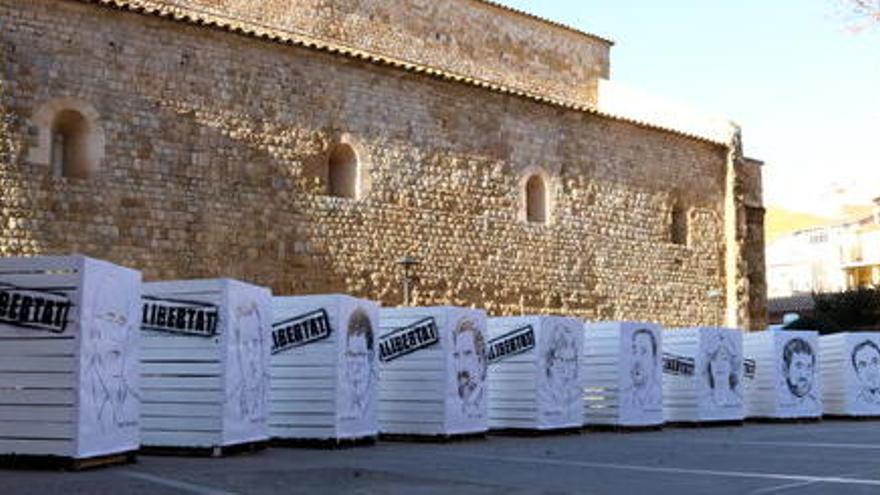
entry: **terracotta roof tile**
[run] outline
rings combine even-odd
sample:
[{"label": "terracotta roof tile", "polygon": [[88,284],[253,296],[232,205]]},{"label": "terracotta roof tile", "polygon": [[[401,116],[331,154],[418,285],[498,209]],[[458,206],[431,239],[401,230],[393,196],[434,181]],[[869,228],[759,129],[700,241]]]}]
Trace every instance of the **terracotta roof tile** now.
[{"label": "terracotta roof tile", "polygon": [[479,3],[487,4],[503,10],[507,11],[545,23],[568,31],[604,42],[611,45],[615,42],[604,37],[575,28],[566,24],[555,21],[506,5],[490,0],[473,0]]},{"label": "terracotta roof tile", "polygon": [[[729,144],[715,139],[657,125],[650,122],[629,118],[601,111],[593,106],[585,103],[557,99],[486,81],[407,61],[384,55],[369,52],[332,41],[324,40],[270,26],[223,16],[213,13],[193,10],[166,4],[158,0],[73,0],[75,1],[160,17],[186,23],[220,29],[256,38],[315,50],[366,61],[373,64],[392,67],[419,74],[423,73],[439,79],[484,88],[494,92],[515,96],[552,106],[595,115],[652,129],[664,131],[700,141],[726,146]],[[485,3],[494,3],[487,0],[475,0]],[[511,10],[515,10],[498,4],[497,6]]]}]

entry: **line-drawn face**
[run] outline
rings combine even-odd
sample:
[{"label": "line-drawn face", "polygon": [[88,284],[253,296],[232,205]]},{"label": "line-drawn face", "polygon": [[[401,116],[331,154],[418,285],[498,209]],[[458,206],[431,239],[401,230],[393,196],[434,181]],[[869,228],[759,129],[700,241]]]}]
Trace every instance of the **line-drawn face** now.
[{"label": "line-drawn face", "polygon": [[127,313],[130,299],[125,296],[125,286],[115,277],[107,277],[95,296],[95,302],[93,311],[92,332],[93,357],[96,361],[102,380],[111,393],[117,393],[124,385],[126,361],[126,344],[129,334]]},{"label": "line-drawn face", "polygon": [[655,367],[656,357],[653,337],[649,330],[637,330],[632,337],[632,361],[630,373],[634,388],[642,388],[646,387],[655,374]]},{"label": "line-drawn face", "polygon": [[547,355],[546,372],[551,385],[555,390],[559,390],[577,379],[578,354],[574,338],[566,327],[558,326],[554,328],[554,334]]},{"label": "line-drawn face", "polygon": [[357,309],[352,314],[348,323],[345,353],[345,365],[346,375],[350,389],[351,395],[350,399],[356,407],[361,408],[365,406],[366,398],[369,394],[372,374],[373,348],[373,334],[372,325],[366,313],[362,309]]},{"label": "line-drawn face", "polygon": [[808,394],[812,387],[814,371],[813,356],[803,353],[797,353],[792,356],[792,363],[787,369],[786,379],[790,390],[797,397],[803,397]]},{"label": "line-drawn face", "polygon": [[95,316],[95,324],[97,328],[94,336],[95,340],[95,345],[99,352],[106,378],[120,380],[124,377],[125,353],[124,341],[119,336],[124,335],[127,318],[123,315],[119,315],[112,310]]},{"label": "line-drawn face", "polygon": [[[723,336],[718,335],[715,341],[713,350],[706,355],[706,375],[709,387],[714,393],[725,393],[732,392],[738,395],[739,378],[736,372],[737,368],[742,366],[739,362],[739,357],[729,341]],[[732,400],[732,397],[728,397],[725,401]]]},{"label": "line-drawn face", "polygon": [[813,385],[815,373],[815,356],[812,348],[806,340],[799,338],[793,338],[787,342],[783,350],[783,371],[786,381],[787,386],[792,395],[799,398],[807,396],[810,392]]},{"label": "line-drawn face", "polygon": [[874,345],[867,344],[863,343],[855,347],[855,350],[852,358],[855,371],[859,380],[866,388],[874,390],[880,389],[880,353]]},{"label": "line-drawn face", "polygon": [[476,323],[468,319],[463,319],[453,333],[454,341],[453,360],[454,358],[458,395],[462,400],[468,401],[481,386],[485,377],[486,369],[485,343]]},{"label": "line-drawn face", "polygon": [[349,337],[346,350],[346,363],[348,371],[348,376],[354,392],[359,395],[358,392],[363,392],[367,385],[367,381],[369,369],[369,350],[367,346],[367,338],[363,335],[353,335]]},{"label": "line-drawn face", "polygon": [[128,314],[134,295],[121,277],[110,274],[103,278],[97,287],[91,305],[92,314],[88,325],[83,331],[87,337],[87,363],[84,372],[87,393],[84,398],[86,408],[95,412],[95,421],[100,424],[102,431],[124,427],[129,423],[136,424],[136,415],[127,410],[126,406],[130,401],[131,395],[126,374],[128,363],[128,343],[134,332],[134,322],[129,321]]},{"label": "line-drawn face", "polygon": [[726,348],[722,347],[714,356],[714,357],[710,362],[711,371],[714,383],[718,386],[726,383],[731,372],[730,361],[731,355]]},{"label": "line-drawn face", "polygon": [[238,308],[235,313],[236,317],[236,335],[238,346],[238,353],[242,376],[246,388],[251,389],[258,387],[262,381],[264,373],[263,366],[263,344],[260,315],[256,303],[250,302]]}]

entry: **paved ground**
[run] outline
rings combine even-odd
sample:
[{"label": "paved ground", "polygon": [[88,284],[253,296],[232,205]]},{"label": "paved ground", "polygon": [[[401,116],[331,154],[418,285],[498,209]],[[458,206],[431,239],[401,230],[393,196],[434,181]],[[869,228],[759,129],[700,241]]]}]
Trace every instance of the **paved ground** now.
[{"label": "paved ground", "polygon": [[587,494],[643,493],[706,494],[783,494],[880,493],[880,422],[826,422],[817,424],[785,425],[750,424],[740,428],[679,429],[629,434],[599,433],[538,438],[491,437],[487,440],[447,444],[381,443],[377,446],[335,451],[295,449],[272,449],[258,454],[218,459],[202,459],[142,456],[135,465],[78,473],[0,471],[0,494],[70,495],[77,493],[100,494],[278,494],[307,493],[498,494],[502,495],[582,493]]}]

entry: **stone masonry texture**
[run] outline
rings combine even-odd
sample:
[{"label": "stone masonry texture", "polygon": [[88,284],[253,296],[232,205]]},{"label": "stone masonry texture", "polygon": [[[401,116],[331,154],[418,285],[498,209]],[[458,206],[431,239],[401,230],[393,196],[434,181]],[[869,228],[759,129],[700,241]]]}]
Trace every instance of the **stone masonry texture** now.
[{"label": "stone masonry texture", "polygon": [[[760,165],[739,163],[737,208],[728,208],[728,145],[327,52],[257,38],[193,23],[70,0],[0,0],[0,46],[2,57],[0,168],[0,252],[4,255],[83,253],[143,270],[146,280],[227,276],[269,286],[278,294],[346,292],[392,305],[402,301],[400,268],[394,262],[407,254],[418,259],[415,303],[473,305],[495,314],[558,313],[587,318],[652,320],[670,326],[724,323],[726,292],[736,287],[741,326],[758,328],[764,320],[763,239],[751,233],[761,231]],[[298,27],[397,57],[420,58],[419,63],[470,74],[485,68],[498,81],[552,97],[564,94],[588,103],[595,78],[606,75],[608,43],[475,1],[366,0],[359,2],[296,0],[317,19],[282,19]],[[87,179],[56,177],[47,165],[28,158],[37,141],[33,114],[46,102],[60,97],[85,101],[95,109],[104,135],[103,158],[95,175]],[[349,143],[357,153],[366,190],[359,200],[326,196],[326,164],[334,144]],[[537,167],[548,173],[553,208],[547,225],[521,221],[522,178]],[[173,4],[259,17],[258,2],[269,16],[285,1],[181,0]],[[671,215],[676,203],[687,208],[688,244],[671,243]],[[347,6],[358,14],[354,33],[325,11]],[[736,214],[745,235],[725,236],[725,215]],[[728,281],[725,256],[737,248],[739,267]],[[453,37],[456,53],[428,36],[433,31]],[[488,40],[466,39],[496,26]],[[493,50],[509,54],[492,67]]]},{"label": "stone masonry texture", "polygon": [[608,77],[610,42],[521,15],[512,15],[503,8],[478,0],[132,0],[132,4],[178,14],[237,25],[259,26],[276,29],[283,33],[331,43],[343,47],[354,47],[389,56],[400,61],[439,68],[457,74],[569,101],[595,102],[597,77]]}]

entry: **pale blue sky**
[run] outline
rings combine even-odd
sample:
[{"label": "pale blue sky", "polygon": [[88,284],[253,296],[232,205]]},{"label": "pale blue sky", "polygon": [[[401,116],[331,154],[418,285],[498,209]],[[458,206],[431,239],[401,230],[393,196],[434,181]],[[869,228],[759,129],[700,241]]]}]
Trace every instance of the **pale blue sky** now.
[{"label": "pale blue sky", "polygon": [[612,51],[611,79],[670,100],[726,116],[743,126],[746,154],[765,161],[765,203],[819,211],[832,202],[829,193],[835,183],[846,186],[853,201],[880,196],[880,29],[852,33],[837,0],[500,0],[505,4],[615,40]]}]

